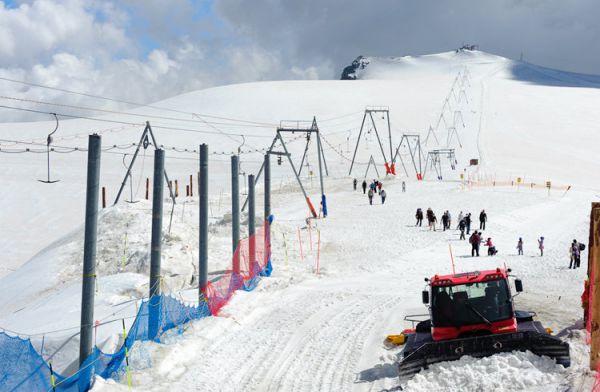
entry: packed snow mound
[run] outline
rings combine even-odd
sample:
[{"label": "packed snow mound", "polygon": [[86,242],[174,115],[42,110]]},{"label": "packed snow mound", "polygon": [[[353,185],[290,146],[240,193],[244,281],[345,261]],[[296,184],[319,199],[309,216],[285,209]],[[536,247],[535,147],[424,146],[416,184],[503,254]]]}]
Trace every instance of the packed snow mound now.
[{"label": "packed snow mound", "polygon": [[416,375],[407,384],[405,391],[416,392],[442,391],[451,392],[473,392],[497,390],[502,391],[542,391],[557,390],[557,385],[563,381],[566,375],[566,370],[548,357],[540,357],[528,352],[514,352],[512,353],[505,353],[483,358],[477,358],[466,356],[454,362],[445,362],[433,365],[427,370]]}]

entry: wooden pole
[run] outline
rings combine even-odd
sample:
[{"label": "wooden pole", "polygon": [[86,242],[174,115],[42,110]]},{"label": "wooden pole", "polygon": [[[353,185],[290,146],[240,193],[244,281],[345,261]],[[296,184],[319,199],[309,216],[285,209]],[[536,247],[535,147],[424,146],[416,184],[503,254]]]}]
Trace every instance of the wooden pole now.
[{"label": "wooden pole", "polygon": [[145,199],[148,200],[149,200],[149,178],[147,178],[146,181],[146,186]]},{"label": "wooden pole", "polygon": [[186,196],[188,197],[190,196],[189,191],[189,185],[186,185]]},{"label": "wooden pole", "polygon": [[102,187],[102,207],[103,209],[106,208],[106,191],[105,187]]},{"label": "wooden pole", "polygon": [[175,180],[175,197],[176,197],[180,196],[178,194],[178,180]]},{"label": "wooden pole", "polygon": [[590,220],[590,231],[588,255],[588,277],[590,280],[590,305],[588,309],[591,309],[591,326],[590,331],[591,335],[590,356],[590,370],[596,370],[598,366],[600,358],[600,299],[600,203],[593,201],[592,206]]},{"label": "wooden pole", "polygon": [[189,196],[192,197],[193,197],[193,175],[190,175],[189,190]]}]

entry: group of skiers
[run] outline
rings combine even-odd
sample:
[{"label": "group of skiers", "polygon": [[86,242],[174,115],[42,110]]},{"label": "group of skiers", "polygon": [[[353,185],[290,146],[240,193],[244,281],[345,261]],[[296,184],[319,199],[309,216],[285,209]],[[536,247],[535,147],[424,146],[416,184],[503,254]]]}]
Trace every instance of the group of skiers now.
[{"label": "group of skiers", "polygon": [[[383,184],[381,181],[374,179],[370,184],[368,188],[368,193],[367,190],[367,183],[364,179],[362,183],[363,194],[367,194],[369,200],[369,204],[372,205],[373,203],[373,198],[375,194],[380,194],[382,204],[384,204],[387,196],[386,192],[383,188]],[[356,190],[358,181],[355,177],[353,180],[353,189]]]}]

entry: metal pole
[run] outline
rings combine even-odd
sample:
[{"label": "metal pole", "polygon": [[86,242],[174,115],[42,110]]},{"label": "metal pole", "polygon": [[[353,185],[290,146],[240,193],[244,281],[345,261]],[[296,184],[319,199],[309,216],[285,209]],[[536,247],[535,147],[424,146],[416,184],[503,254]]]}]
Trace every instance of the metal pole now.
[{"label": "metal pole", "polygon": [[101,137],[96,134],[89,136],[88,151],[87,183],[84,249],[82,288],[79,365],[82,365],[92,352],[92,344],[94,320],[94,308],[96,251],[97,220],[99,195],[99,183],[101,156]]},{"label": "metal pole", "polygon": [[349,175],[351,175],[352,170],[357,152],[364,125],[366,118],[367,112],[365,111],[361,125],[361,126],[358,137],[357,142],[353,156],[349,172],[348,176]]},{"label": "metal pole", "polygon": [[264,170],[264,217],[265,221],[268,221],[269,217],[271,214],[271,181],[270,158],[270,154],[266,153],[264,157],[264,162],[263,164]]},{"label": "metal pole", "polygon": [[291,167],[299,185],[307,203],[309,209],[315,218],[316,218],[316,214],[313,210],[314,207],[312,206],[302,183],[295,168],[292,160],[288,150],[281,136],[278,131],[277,136],[279,139],[290,164]]},{"label": "metal pole", "polygon": [[[271,152],[275,144],[278,139],[278,136],[275,136],[275,137],[273,140],[271,145],[267,151],[267,153]],[[260,178],[262,171],[263,171],[264,163],[262,163],[258,173],[256,176],[256,180],[257,182]],[[247,196],[242,206],[242,211],[244,211],[248,202],[248,199]]]},{"label": "metal pole", "polygon": [[265,154],[263,166],[264,168],[264,236],[264,258],[266,263],[270,258],[270,225],[269,218],[271,214],[271,182],[270,159],[270,153]]},{"label": "metal pole", "polygon": [[373,126],[373,128],[376,134],[378,141],[382,154],[385,163],[387,163],[387,159],[385,155],[384,149],[379,135],[377,130],[376,125],[371,112],[369,112],[369,115],[371,119]]},{"label": "metal pole", "polygon": [[[390,156],[391,158],[393,153],[392,150],[393,150],[392,143],[391,127],[389,114],[389,110],[387,111],[386,112],[387,116],[388,130],[389,134],[390,152]],[[393,164],[395,163],[393,159],[391,160],[391,164]]]},{"label": "metal pole", "polygon": [[164,183],[163,176],[164,170],[165,152],[161,149],[156,149],[154,155],[153,197],[152,216],[152,228],[151,241],[149,295],[150,300],[149,305],[149,320],[148,333],[150,339],[155,339],[159,332],[160,295],[161,293],[161,249],[162,229],[163,207],[163,195]]},{"label": "metal pole", "polygon": [[199,224],[200,228],[199,233],[199,290],[200,300],[203,301],[203,292],[208,282],[208,208],[208,148],[207,144],[202,144],[200,147],[200,159],[199,210]]},{"label": "metal pole", "polygon": [[138,143],[136,150],[130,163],[127,171],[118,192],[113,205],[116,205],[118,202],[127,180],[130,175],[131,171],[136,159],[140,149],[144,142],[144,138],[146,137],[149,127],[149,123],[147,122],[139,142]]},{"label": "metal pole", "polygon": [[232,268],[234,273],[240,273],[240,255],[236,255],[236,250],[239,244],[240,238],[240,220],[239,197],[239,158],[236,154],[231,157],[231,170],[232,192],[232,245],[233,263]]},{"label": "metal pole", "polygon": [[[326,197],[324,191],[324,186],[322,168],[321,144],[321,142],[320,135],[317,129],[317,151],[318,155],[319,173],[320,180],[321,198],[321,206],[323,213],[323,217],[327,217],[327,210]],[[316,119],[315,121],[315,127],[316,125]]]},{"label": "metal pole", "polygon": [[248,175],[248,196],[249,200],[248,217],[249,258],[250,265],[257,261],[256,258],[256,247],[255,224],[255,175]]}]

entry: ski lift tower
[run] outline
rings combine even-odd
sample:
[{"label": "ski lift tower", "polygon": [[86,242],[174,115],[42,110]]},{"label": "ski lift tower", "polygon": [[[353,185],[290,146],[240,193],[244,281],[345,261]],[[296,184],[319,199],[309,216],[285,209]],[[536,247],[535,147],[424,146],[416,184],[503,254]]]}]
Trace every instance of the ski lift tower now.
[{"label": "ski lift tower", "polygon": [[410,154],[417,180],[422,180],[422,152],[420,139],[420,135],[416,134],[403,134],[400,142],[393,157],[392,162],[395,162],[398,157],[402,165],[405,173],[408,178],[409,175],[401,155],[400,150],[403,146],[407,148]]},{"label": "ski lift tower", "polygon": [[457,162],[454,149],[438,149],[436,150],[429,151],[425,165],[425,173],[428,167],[435,169],[437,178],[438,180],[442,180],[442,170],[441,159],[446,157],[449,161],[452,170],[455,170]]},{"label": "ski lift tower", "polygon": [[[300,172],[301,171],[297,171],[285,142],[283,135],[287,134],[304,133],[306,137],[306,145],[300,166],[300,170],[304,162],[312,136],[316,138],[316,146],[318,161],[321,196],[321,202],[323,217],[327,217],[327,210],[326,197],[324,192],[323,171],[323,165],[327,173],[327,167],[316,118],[311,121],[280,121],[280,125],[276,131],[276,135],[266,153],[278,156],[278,165],[283,157],[287,157],[289,163],[309,208],[311,214],[313,218],[317,218],[317,212],[308,196],[300,178]],[[264,162],[260,168],[255,181],[259,179],[264,167]],[[278,142],[283,151],[274,150]],[[242,206],[242,211],[247,206],[248,198]]]},{"label": "ski lift tower", "polygon": [[[389,107],[385,106],[366,106],[362,122],[350,168],[349,175],[351,175],[363,131],[365,127],[365,123],[368,117],[370,121],[377,138],[381,151],[384,162],[385,162],[386,174],[395,174],[395,166],[392,158],[393,152],[390,120],[389,115]],[[381,137],[380,137],[373,114],[377,115],[381,114],[383,120],[387,120],[387,125],[389,144],[390,162],[386,157]]]}]

